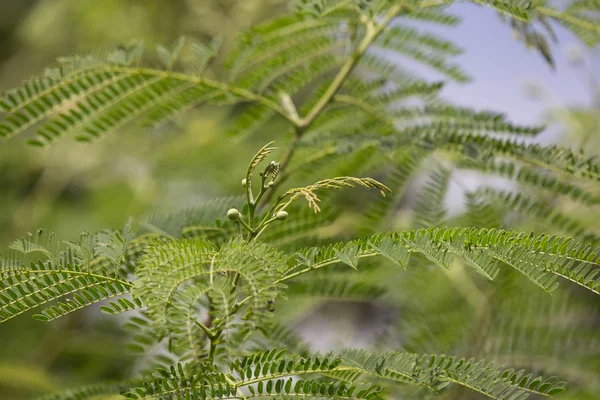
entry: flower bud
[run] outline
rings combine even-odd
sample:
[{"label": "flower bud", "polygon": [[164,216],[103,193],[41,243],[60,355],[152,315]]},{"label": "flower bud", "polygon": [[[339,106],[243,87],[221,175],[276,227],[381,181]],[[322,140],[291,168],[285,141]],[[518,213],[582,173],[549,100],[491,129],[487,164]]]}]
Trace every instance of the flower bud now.
[{"label": "flower bud", "polygon": [[240,213],[237,209],[233,208],[227,211],[227,218],[232,221],[236,221],[240,219],[241,218],[241,214]]},{"label": "flower bud", "polygon": [[287,219],[288,215],[289,214],[285,211],[278,211],[275,216],[277,220],[282,221]]},{"label": "flower bud", "polygon": [[247,185],[247,179],[243,179],[242,182],[241,181],[243,187],[246,187]]}]

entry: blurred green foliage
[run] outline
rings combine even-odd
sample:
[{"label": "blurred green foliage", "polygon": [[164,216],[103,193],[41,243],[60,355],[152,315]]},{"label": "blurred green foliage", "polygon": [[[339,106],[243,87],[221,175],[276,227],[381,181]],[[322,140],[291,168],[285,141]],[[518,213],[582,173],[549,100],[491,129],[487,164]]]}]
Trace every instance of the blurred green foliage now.
[{"label": "blurred green foliage", "polygon": [[[192,113],[166,131],[150,132],[134,126],[91,147],[67,141],[44,152],[25,147],[20,141],[3,142],[0,150],[0,244],[3,248],[15,238],[38,227],[50,228],[62,237],[74,239],[81,231],[121,227],[128,218],[158,209],[188,206],[215,195],[228,194],[236,183],[229,179],[231,175],[240,176],[246,160],[255,150],[242,142],[232,140],[224,149],[221,141],[227,112],[221,109]],[[6,89],[40,70],[58,56],[105,47],[110,48],[137,38],[150,44],[171,42],[183,33],[205,41],[219,35],[224,38],[224,48],[231,46],[237,32],[285,9],[283,2],[274,0],[74,0],[21,1],[1,0],[0,8],[0,89]],[[94,313],[92,320],[83,315],[45,326],[29,318],[15,320],[0,326],[0,399],[21,400],[57,389],[102,380],[118,379],[126,375],[131,367],[131,359],[123,353],[123,337],[115,327],[116,321]],[[235,158],[226,156],[231,154],[240,154]]]},{"label": "blurred green foliage", "polygon": [[[231,177],[242,177],[246,163],[260,143],[281,135],[282,128],[276,121],[251,137],[223,139],[231,110],[203,108],[171,123],[168,129],[149,131],[134,126],[109,136],[91,147],[66,140],[42,152],[24,146],[21,140],[3,142],[0,151],[0,244],[4,248],[9,241],[38,227],[51,228],[60,238],[73,239],[82,231],[121,227],[130,216],[138,216],[154,210],[180,208],[217,196],[237,193],[239,182]],[[238,32],[286,10],[286,1],[270,0],[24,0],[20,1],[0,0],[0,88],[5,89],[35,73],[58,56],[101,47],[110,47],[137,37],[148,43],[170,43],[183,34],[205,41],[222,35],[226,54]],[[115,319],[94,314],[79,313],[47,326],[27,318],[16,319],[0,326],[0,399],[21,400],[56,389],[97,381],[122,378],[135,368],[132,358],[123,352],[124,342]],[[428,297],[423,309],[444,303],[449,314],[453,308],[465,308],[473,298],[455,303],[457,289],[449,285],[442,274],[427,273],[398,282],[383,269],[379,278],[406,290],[397,296],[408,298],[427,288],[436,295]],[[600,125],[598,109],[561,110],[559,121],[565,125],[569,143],[579,142],[592,152],[600,147],[597,132]],[[422,337],[421,350],[430,348],[439,353],[441,343],[452,349],[454,333],[445,331],[444,326],[419,326],[415,324],[414,335]],[[327,229],[340,233],[356,221],[350,216]],[[313,304],[283,303],[278,306],[285,316],[287,308],[312,310]],[[566,202],[555,207],[576,217],[581,211]],[[598,216],[581,213],[582,224],[593,225]],[[514,226],[526,230],[534,224],[527,221],[516,221]],[[509,278],[500,283],[509,288],[516,284]],[[217,76],[222,58],[212,68]],[[346,196],[341,202],[353,203],[353,196]],[[574,393],[571,398],[581,400],[587,396]],[[408,225],[399,214],[397,225]]]}]

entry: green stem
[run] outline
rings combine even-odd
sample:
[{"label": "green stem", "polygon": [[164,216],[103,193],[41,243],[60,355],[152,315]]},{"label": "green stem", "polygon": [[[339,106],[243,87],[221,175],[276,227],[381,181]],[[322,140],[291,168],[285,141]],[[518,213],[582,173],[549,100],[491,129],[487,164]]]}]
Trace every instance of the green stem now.
[{"label": "green stem", "polygon": [[200,322],[196,320],[197,321],[194,321],[205,333],[208,338],[212,341],[212,340],[215,336],[215,333],[208,327]]},{"label": "green stem", "polygon": [[263,176],[261,180],[261,188],[255,200],[252,208],[255,210],[257,206],[260,202],[261,198],[267,193],[268,189],[265,185],[265,181],[266,181],[265,177]]},{"label": "green stem", "polygon": [[280,174],[279,179],[275,180],[275,184],[267,194],[263,198],[263,203],[265,204],[269,202],[275,192],[275,189],[283,183],[286,179],[286,175],[281,175],[286,169],[291,161],[296,149],[298,143],[301,137],[303,132],[296,125],[295,131],[294,138],[291,144],[280,163]]},{"label": "green stem", "polygon": [[231,293],[235,292],[236,289],[240,278],[240,275],[237,271],[234,275],[234,277],[232,283],[232,288]]},{"label": "green stem", "polygon": [[356,51],[343,65],[325,92],[313,107],[300,122],[300,127],[302,131],[308,129],[337,93],[347,78],[354,69],[371,44],[383,31],[395,16],[399,13],[403,6],[401,2],[395,6],[392,6],[380,24],[374,25],[373,21],[369,20],[366,25],[367,31],[364,37],[360,43]]},{"label": "green stem", "polygon": [[[246,197],[249,210],[249,220],[251,225],[254,216],[254,212],[253,205],[255,204],[252,189],[251,181],[247,178],[246,185]],[[244,224],[249,231],[253,230],[241,219],[240,218],[240,222]]]},{"label": "green stem", "polygon": [[[238,221],[246,230],[252,234],[254,233],[254,229],[247,223],[242,219],[244,218],[239,218]],[[251,220],[253,217],[253,213],[251,213],[250,218]]]},{"label": "green stem", "polygon": [[[306,116],[295,123],[295,134],[292,144],[286,153],[281,163],[281,170],[283,173],[291,160],[295,152],[296,146],[301,137],[310,127],[325,108],[332,100],[374,40],[379,36],[391,21],[401,10],[403,6],[401,3],[390,9],[380,24],[375,26],[372,20],[367,22],[367,33],[360,43],[357,49],[342,66],[323,95],[319,99]],[[265,204],[270,200],[274,192],[275,187],[280,185],[291,175],[287,174],[281,177],[264,199]],[[292,118],[287,119],[292,121]]]},{"label": "green stem", "polygon": [[208,355],[207,359],[211,364],[214,360],[214,356],[217,346],[216,339],[211,339],[210,342],[209,354]]},{"label": "green stem", "polygon": [[[257,231],[255,235],[254,235],[252,239],[255,240],[261,235],[263,231],[267,228],[268,224],[276,220],[276,217],[272,217],[272,218],[266,220],[262,220],[265,222],[261,222],[261,224],[257,227],[256,231]],[[265,215],[268,216],[269,214]]]},{"label": "green stem", "polygon": [[256,231],[258,231],[258,228],[254,229],[254,223],[255,213],[256,209],[260,203],[261,200],[265,194],[265,193],[269,193],[269,189],[274,189],[274,186],[270,188],[265,185],[266,181],[266,177],[264,174],[261,178],[261,187],[256,199],[251,202],[253,203],[248,203],[249,209],[250,219],[250,223],[253,228],[255,232],[251,234],[251,239]]}]

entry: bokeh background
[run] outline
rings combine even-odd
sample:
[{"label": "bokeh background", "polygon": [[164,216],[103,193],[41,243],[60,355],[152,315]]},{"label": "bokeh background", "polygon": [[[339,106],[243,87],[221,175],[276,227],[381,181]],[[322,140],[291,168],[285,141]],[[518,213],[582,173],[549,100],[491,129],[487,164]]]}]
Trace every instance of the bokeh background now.
[{"label": "bokeh background", "polygon": [[[273,123],[251,139],[240,140],[224,137],[230,110],[204,110],[190,112],[163,131],[149,131],[132,126],[91,146],[67,141],[43,151],[26,147],[21,139],[0,143],[0,244],[2,248],[19,236],[38,227],[50,228],[64,238],[75,238],[81,231],[121,227],[130,216],[137,216],[159,209],[179,208],[213,196],[236,194],[246,160],[261,143],[278,135],[279,127]],[[514,37],[510,27],[491,10],[473,5],[460,4],[451,9],[465,20],[458,27],[445,30],[444,35],[462,46],[465,51],[457,60],[474,79],[467,85],[450,84],[444,88],[443,97],[461,105],[504,112],[518,124],[548,123],[550,128],[538,139],[545,143],[560,143],[598,153],[600,124],[600,49],[586,49],[568,32],[557,28],[557,43],[553,46],[554,69],[533,49],[529,49]],[[151,47],[157,43],[171,43],[183,34],[205,42],[218,35],[223,35],[225,55],[239,31],[285,11],[285,0],[0,0],[0,90],[8,89],[41,70],[58,56],[118,45],[134,38],[141,39]],[[122,337],[114,327],[115,320],[93,313],[80,313],[46,326],[24,317],[0,325],[0,399],[26,399],[53,389],[125,376],[133,366],[131,358],[123,350]],[[460,207],[460,187],[472,187],[478,181],[466,175],[451,191],[448,201],[450,206]]]}]

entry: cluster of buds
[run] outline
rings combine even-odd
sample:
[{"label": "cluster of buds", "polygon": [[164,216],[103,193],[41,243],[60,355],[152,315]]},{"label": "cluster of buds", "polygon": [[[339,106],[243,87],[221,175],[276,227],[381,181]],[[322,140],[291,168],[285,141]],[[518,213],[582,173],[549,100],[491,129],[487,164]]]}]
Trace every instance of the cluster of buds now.
[{"label": "cluster of buds", "polygon": [[249,215],[246,219],[243,214],[236,208],[231,208],[227,213],[227,218],[231,221],[236,222],[250,233],[251,238],[257,237],[269,224],[275,221],[285,221],[288,217],[288,212],[282,210],[274,211],[272,210],[254,227],[254,211],[258,205],[258,203],[266,191],[275,187],[275,181],[279,173],[281,168],[279,163],[272,160],[260,174],[261,180],[261,185],[260,190],[256,198],[253,198],[251,185],[246,177],[241,183],[244,188],[248,191],[248,205]]}]

